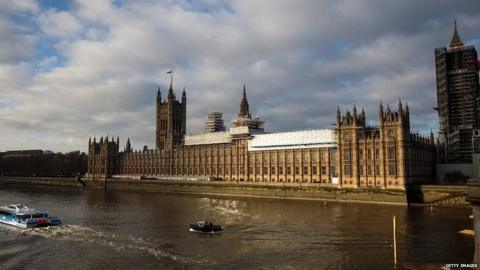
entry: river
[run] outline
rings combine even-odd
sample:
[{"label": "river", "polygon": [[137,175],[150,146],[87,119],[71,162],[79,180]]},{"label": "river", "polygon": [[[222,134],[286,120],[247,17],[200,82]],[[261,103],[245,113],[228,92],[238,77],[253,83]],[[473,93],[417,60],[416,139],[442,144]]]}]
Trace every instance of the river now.
[{"label": "river", "polygon": [[[472,222],[468,218],[472,209],[430,208],[381,205],[292,200],[275,200],[252,198],[228,198],[125,191],[85,190],[74,188],[11,185],[0,187],[0,205],[18,202],[34,207],[48,210],[50,214],[59,216],[64,224],[60,226],[23,230],[0,224],[0,269],[393,269],[392,228],[392,216],[396,216],[397,223],[398,269],[436,269],[447,263],[469,263],[473,260],[474,247],[473,238],[457,234],[461,229],[472,229]],[[226,231],[217,235],[207,235],[188,232],[188,223],[204,219],[224,225]]]}]

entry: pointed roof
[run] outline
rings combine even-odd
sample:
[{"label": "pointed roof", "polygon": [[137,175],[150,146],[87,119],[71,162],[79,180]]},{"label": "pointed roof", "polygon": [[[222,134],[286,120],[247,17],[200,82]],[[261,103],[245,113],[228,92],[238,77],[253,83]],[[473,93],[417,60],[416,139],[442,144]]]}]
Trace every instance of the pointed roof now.
[{"label": "pointed roof", "polygon": [[175,99],[175,96],[173,92],[172,84],[171,82],[169,89],[168,88],[168,93],[167,98],[170,99]]},{"label": "pointed roof", "polygon": [[449,46],[450,47],[463,46],[463,43],[458,33],[457,28],[457,24],[455,19],[454,22],[454,30],[451,42]]},{"label": "pointed roof", "polygon": [[183,87],[182,96],[182,100],[186,100],[186,89],[187,88]]},{"label": "pointed roof", "polygon": [[246,95],[246,88],[244,83],[243,90],[243,95],[240,106],[240,111],[238,116],[243,117],[250,117],[249,108],[249,106]]}]

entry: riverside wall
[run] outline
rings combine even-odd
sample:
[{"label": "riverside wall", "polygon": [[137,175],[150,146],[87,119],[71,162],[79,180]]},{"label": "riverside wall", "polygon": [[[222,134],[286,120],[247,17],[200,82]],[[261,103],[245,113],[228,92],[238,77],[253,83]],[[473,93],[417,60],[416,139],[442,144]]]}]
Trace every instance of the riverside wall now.
[{"label": "riverside wall", "polygon": [[212,181],[185,181],[165,180],[107,179],[106,183],[102,181],[85,181],[86,188],[74,178],[21,177],[2,177],[0,179],[0,188],[4,185],[37,185],[60,186],[93,189],[125,190],[183,194],[191,194],[215,196],[256,197],[275,199],[296,199],[349,202],[407,205],[409,203],[423,205],[430,205],[464,207],[470,205],[465,201],[466,193],[466,186],[437,186],[433,185],[409,187],[406,191],[381,190],[375,189],[339,189],[334,186],[323,186],[303,184],[299,185],[252,183]]}]

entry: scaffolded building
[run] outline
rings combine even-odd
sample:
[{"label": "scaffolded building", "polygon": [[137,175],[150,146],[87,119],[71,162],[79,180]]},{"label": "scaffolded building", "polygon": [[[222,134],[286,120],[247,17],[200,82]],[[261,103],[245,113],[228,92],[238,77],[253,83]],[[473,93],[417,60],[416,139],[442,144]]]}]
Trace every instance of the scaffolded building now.
[{"label": "scaffolded building", "polygon": [[448,48],[436,48],[435,52],[437,95],[437,107],[439,118],[439,142],[440,146],[439,161],[447,163],[472,163],[472,138],[475,129],[479,129],[479,103],[480,89],[479,82],[477,54],[474,46],[465,46],[459,36],[455,21],[453,37]]},{"label": "scaffolded building", "polygon": [[225,131],[224,120],[223,122],[222,113],[220,112],[209,112],[208,115],[207,120],[205,123],[205,132],[209,133],[212,132]]}]

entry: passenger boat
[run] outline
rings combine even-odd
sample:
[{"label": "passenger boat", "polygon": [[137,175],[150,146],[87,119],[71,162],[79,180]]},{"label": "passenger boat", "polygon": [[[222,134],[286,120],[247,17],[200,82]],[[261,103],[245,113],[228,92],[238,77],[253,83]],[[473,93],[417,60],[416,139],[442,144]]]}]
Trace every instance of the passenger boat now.
[{"label": "passenger boat", "polygon": [[204,221],[197,221],[196,223],[192,224],[190,224],[190,232],[197,232],[210,233],[214,233],[222,231],[224,229],[223,227],[219,225],[215,225],[210,222]]},{"label": "passenger boat", "polygon": [[0,207],[0,223],[6,224],[21,228],[28,228],[44,226],[48,226],[57,225],[61,224],[61,220],[56,217],[49,216],[47,212],[45,211],[30,208],[22,204],[15,204],[11,205]]}]

